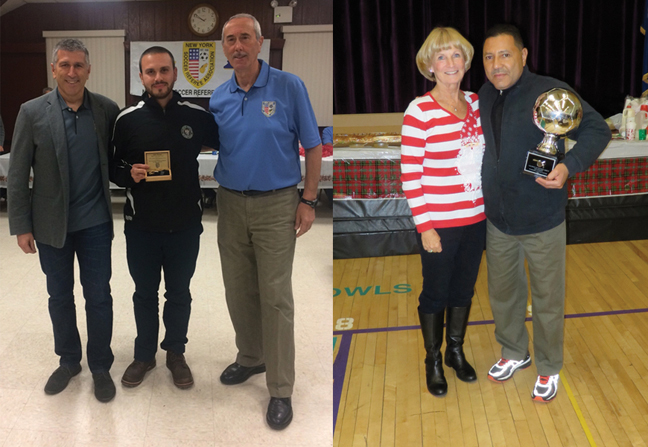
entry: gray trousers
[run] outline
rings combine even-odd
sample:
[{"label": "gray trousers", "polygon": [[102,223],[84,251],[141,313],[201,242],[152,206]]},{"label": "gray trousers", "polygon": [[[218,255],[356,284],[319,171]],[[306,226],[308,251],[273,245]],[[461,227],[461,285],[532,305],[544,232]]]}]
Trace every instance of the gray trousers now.
[{"label": "gray trousers", "polygon": [[495,323],[495,338],[502,346],[502,358],[521,361],[528,353],[529,337],[525,324],[528,290],[527,277],[524,265],[525,257],[528,263],[532,300],[533,340],[535,361],[539,375],[554,375],[559,373],[563,364],[565,279],[566,226],[564,221],[555,228],[541,233],[516,236],[504,234],[488,220],[486,248],[489,296]]},{"label": "gray trousers", "polygon": [[238,351],[236,363],[249,367],[266,363],[266,382],[271,397],[285,398],[292,395],[295,375],[294,366],[295,353],[294,338],[294,309],[291,278],[296,239],[294,227],[296,210],[299,203],[299,197],[296,187],[256,196],[247,197],[220,187],[217,196],[218,222],[218,243],[228,308],[236,335],[235,340]]}]

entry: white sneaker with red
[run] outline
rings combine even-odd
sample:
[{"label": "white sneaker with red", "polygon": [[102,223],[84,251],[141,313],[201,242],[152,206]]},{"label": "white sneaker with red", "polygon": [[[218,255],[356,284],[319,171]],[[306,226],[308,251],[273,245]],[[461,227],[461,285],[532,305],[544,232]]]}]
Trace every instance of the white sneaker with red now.
[{"label": "white sneaker with red", "polygon": [[493,381],[498,382],[502,382],[510,379],[517,370],[524,369],[531,365],[530,355],[528,355],[522,360],[517,361],[515,360],[510,360],[502,358],[495,364],[491,368],[488,373],[488,378]]},{"label": "white sneaker with red", "polygon": [[555,375],[545,376],[539,376],[535,384],[534,389],[532,395],[532,399],[535,401],[542,402],[546,403],[554,399],[557,393],[559,377],[559,373]]}]

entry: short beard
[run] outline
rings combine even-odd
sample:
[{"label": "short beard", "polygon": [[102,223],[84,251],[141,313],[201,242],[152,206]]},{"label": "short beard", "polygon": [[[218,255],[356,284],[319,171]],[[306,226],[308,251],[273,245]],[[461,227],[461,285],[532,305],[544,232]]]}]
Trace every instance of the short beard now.
[{"label": "short beard", "polygon": [[155,90],[152,86],[150,89],[146,89],[147,92],[150,97],[157,99],[164,99],[168,97],[172,96],[174,84],[170,84],[168,92],[154,93]]}]

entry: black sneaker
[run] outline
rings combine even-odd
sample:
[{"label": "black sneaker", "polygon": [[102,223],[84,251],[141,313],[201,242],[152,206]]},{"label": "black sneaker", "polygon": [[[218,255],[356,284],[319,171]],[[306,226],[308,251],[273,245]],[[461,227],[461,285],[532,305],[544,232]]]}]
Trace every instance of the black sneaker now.
[{"label": "black sneaker", "polygon": [[80,364],[70,366],[62,365],[53,372],[46,383],[44,390],[46,394],[51,395],[58,394],[66,388],[71,378],[79,374],[82,368]]},{"label": "black sneaker", "polygon": [[93,373],[94,389],[94,393],[96,398],[101,402],[108,402],[115,397],[116,391],[114,383],[109,373],[110,372],[104,372],[100,373]]}]

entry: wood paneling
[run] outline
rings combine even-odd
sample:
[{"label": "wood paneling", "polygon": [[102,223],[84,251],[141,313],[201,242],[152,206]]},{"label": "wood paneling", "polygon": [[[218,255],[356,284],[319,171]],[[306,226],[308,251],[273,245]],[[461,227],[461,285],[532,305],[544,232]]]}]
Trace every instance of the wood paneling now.
[{"label": "wood paneling", "polygon": [[[281,24],[273,24],[273,11],[268,0],[176,0],[174,1],[41,4],[35,3],[28,4],[3,15],[0,19],[0,39],[2,46],[0,57],[1,76],[0,81],[0,110],[6,130],[6,139],[10,141],[20,104],[40,94],[47,81],[43,66],[45,56],[43,31],[62,30],[115,29],[126,29],[126,44],[132,41],[163,41],[202,40],[192,34],[187,25],[187,14],[198,3],[212,3],[220,14],[220,23],[215,33],[203,40],[220,40],[222,25],[232,15],[242,12],[250,13],[259,19],[265,39],[283,39]],[[292,25],[333,24],[333,0],[318,0],[299,2],[294,11]],[[281,69],[281,52],[272,50],[269,64]],[[194,101],[204,107],[208,105],[208,99],[198,99]],[[42,53],[34,53],[35,45],[42,45]],[[19,58],[15,53],[32,53]],[[129,96],[125,102],[130,103],[135,99]]]}]

